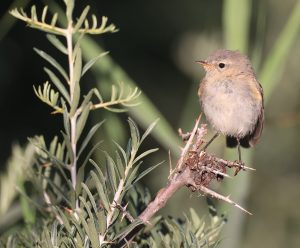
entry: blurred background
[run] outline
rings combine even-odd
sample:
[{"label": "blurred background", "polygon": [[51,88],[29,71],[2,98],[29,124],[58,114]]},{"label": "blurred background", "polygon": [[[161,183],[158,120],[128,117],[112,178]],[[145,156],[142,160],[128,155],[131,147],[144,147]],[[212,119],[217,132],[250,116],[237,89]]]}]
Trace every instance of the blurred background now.
[{"label": "blurred background", "polygon": [[[119,28],[119,32],[98,37],[86,38],[83,43],[83,52],[85,59],[94,57],[103,50],[110,51],[109,55],[95,66],[84,82],[86,89],[97,87],[109,95],[108,85],[122,81],[132,86],[137,85],[143,92],[140,106],[125,114],[117,115],[102,111],[94,112],[90,122],[107,119],[106,125],[97,139],[106,139],[107,149],[114,149],[110,144],[111,137],[125,146],[128,137],[127,118],[128,114],[137,122],[142,129],[159,117],[160,121],[153,135],[143,148],[160,147],[160,152],[144,162],[146,166],[162,160],[168,160],[168,150],[170,150],[175,164],[178,155],[180,142],[177,136],[177,130],[180,126],[186,132],[193,127],[196,118],[201,112],[197,96],[197,89],[204,72],[194,61],[203,59],[216,49],[225,48],[241,51],[250,57],[265,92],[265,127],[261,141],[252,151],[243,150],[243,156],[248,165],[256,168],[256,172],[241,172],[237,177],[211,186],[217,191],[232,198],[253,213],[253,216],[248,216],[232,206],[215,201],[219,214],[225,213],[229,220],[220,238],[222,248],[257,247],[265,248],[300,247],[300,138],[300,77],[299,68],[300,46],[300,0],[281,0],[226,0],[222,1],[202,0],[103,1],[76,1],[76,7],[79,12],[87,4],[91,5],[91,11],[98,16],[104,15]],[[62,1],[1,0],[0,16],[0,111],[1,115],[0,134],[0,172],[4,173],[14,143],[25,144],[28,137],[38,134],[44,134],[48,141],[62,128],[61,115],[50,115],[50,109],[35,97],[32,86],[42,84],[47,78],[42,68],[45,64],[32,48],[37,47],[48,52],[58,59],[62,57],[49,44],[42,33],[24,27],[24,23],[18,22],[6,13],[11,8],[36,4],[38,10],[45,3],[50,5],[52,10],[56,11]],[[208,208],[204,197],[182,189],[167,205],[160,214],[182,217],[189,207],[195,208],[201,216],[208,216]],[[165,185],[169,171],[169,166],[167,161],[143,181],[154,196],[158,189]],[[236,150],[227,150],[222,136],[208,149],[213,153],[233,160],[237,158]]]}]

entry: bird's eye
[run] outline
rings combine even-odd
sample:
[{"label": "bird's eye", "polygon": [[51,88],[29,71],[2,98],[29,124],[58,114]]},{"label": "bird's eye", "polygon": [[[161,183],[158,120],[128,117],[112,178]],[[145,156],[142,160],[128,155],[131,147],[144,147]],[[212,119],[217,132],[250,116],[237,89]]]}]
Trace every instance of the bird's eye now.
[{"label": "bird's eye", "polygon": [[225,64],[223,63],[219,63],[218,67],[219,65],[219,69],[220,67],[221,69],[225,67]]}]

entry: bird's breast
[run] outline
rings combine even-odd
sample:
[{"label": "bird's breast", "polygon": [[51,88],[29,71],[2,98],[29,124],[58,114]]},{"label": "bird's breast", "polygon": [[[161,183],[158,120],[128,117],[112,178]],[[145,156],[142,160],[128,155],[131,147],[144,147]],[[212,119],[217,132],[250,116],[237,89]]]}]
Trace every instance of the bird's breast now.
[{"label": "bird's breast", "polygon": [[261,102],[257,101],[253,92],[253,88],[242,82],[233,81],[227,78],[211,83],[204,82],[200,89],[200,95],[202,107],[207,119],[217,131],[227,135],[243,137],[253,130],[260,112],[261,106]]}]

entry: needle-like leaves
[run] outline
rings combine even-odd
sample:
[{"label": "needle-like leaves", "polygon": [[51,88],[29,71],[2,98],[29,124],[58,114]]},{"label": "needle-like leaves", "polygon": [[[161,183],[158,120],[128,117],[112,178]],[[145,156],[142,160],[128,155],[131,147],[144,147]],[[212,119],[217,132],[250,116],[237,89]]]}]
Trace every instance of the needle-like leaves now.
[{"label": "needle-like leaves", "polygon": [[63,132],[61,132],[63,136],[66,146],[68,152],[68,156],[70,160],[70,164],[72,164],[75,158],[74,159],[74,154],[72,148],[70,140],[70,137],[66,134]]},{"label": "needle-like leaves", "polygon": [[38,86],[37,89],[34,85],[33,88],[35,93],[38,98],[45,103],[51,107],[56,110],[60,109],[60,107],[58,105],[58,100],[59,96],[58,92],[57,92],[52,89],[51,90],[51,86],[48,81],[44,83],[43,86]]},{"label": "needle-like leaves", "polygon": [[81,28],[82,25],[84,21],[85,21],[90,8],[90,6],[86,6],[78,20],[74,28],[74,32],[77,32],[79,28]]},{"label": "needle-like leaves", "polygon": [[[104,151],[105,166],[99,166],[90,158],[102,141],[95,142],[93,146],[89,147],[90,140],[101,126],[102,122],[97,124],[89,130],[86,128],[87,120],[91,110],[100,109],[116,112],[125,112],[128,108],[138,105],[136,101],[142,92],[134,86],[126,88],[122,82],[117,85],[111,85],[111,97],[102,97],[98,89],[91,89],[84,98],[81,93],[81,77],[94,65],[103,63],[96,63],[108,53],[94,53],[83,67],[82,62],[82,52],[81,47],[84,34],[97,34],[116,31],[114,24],[107,25],[107,17],[102,17],[101,25],[95,14],[88,18],[89,6],[84,9],[78,19],[73,20],[75,0],[64,0],[66,7],[66,12],[61,14],[58,8],[52,16],[48,14],[48,7],[43,8],[42,14],[38,16],[36,7],[32,6],[28,15],[23,9],[10,11],[12,15],[22,20],[31,27],[47,32],[47,38],[52,45],[68,57],[68,71],[64,69],[56,59],[41,50],[35,49],[37,53],[55,68],[55,72],[45,68],[50,80],[43,85],[33,89],[37,96],[44,102],[54,109],[53,113],[61,113],[63,117],[64,131],[62,132],[63,142],[59,142],[59,137],[55,136],[50,145],[46,146],[44,139],[40,138],[37,143],[36,165],[38,178],[33,182],[37,185],[43,185],[37,191],[43,195],[38,199],[45,199],[48,218],[41,218],[41,230],[37,230],[35,234],[29,236],[26,247],[33,247],[37,245],[43,247],[69,247],[98,248],[106,246],[114,246],[113,242],[122,239],[137,226],[142,223],[137,217],[141,209],[145,208],[150,201],[150,194],[136,183],[155,168],[160,164],[152,166],[140,173],[143,158],[158,150],[156,148],[140,152],[140,146],[154,128],[157,121],[150,125],[141,137],[138,128],[133,120],[129,118],[130,138],[126,150],[116,143],[117,149],[114,157]],[[147,244],[151,247],[158,247],[162,244],[166,247],[199,247],[199,240],[203,235],[202,230],[199,234],[193,229],[196,223],[185,219],[185,226],[177,221],[171,220],[165,222],[160,218],[154,221],[156,230],[147,231],[143,241],[136,244],[132,243],[132,247],[139,247]],[[205,238],[209,240],[212,235],[216,235],[217,231],[210,231]],[[65,14],[68,23],[59,26],[62,18]],[[130,80],[126,75],[121,73],[125,80]],[[87,132],[86,136],[82,138],[85,127]],[[136,189],[128,191],[133,184]],[[54,84],[58,91],[51,89]],[[87,161],[91,162],[90,169],[87,165]],[[45,203],[41,209],[45,213]],[[198,229],[200,220],[196,218]],[[133,223],[128,226],[128,221]],[[14,246],[11,241],[10,246]],[[89,173],[85,173],[89,169]]]},{"label": "needle-like leaves", "polygon": [[82,72],[81,76],[83,76],[97,61],[101,58],[109,53],[110,52],[106,52],[99,54],[99,55],[87,62],[84,66],[82,70]]},{"label": "needle-like leaves", "polygon": [[61,65],[51,56],[45,52],[36,48],[34,48],[34,51],[43,58],[47,61],[54,67],[59,71],[64,78],[67,83],[69,80],[67,74]]},{"label": "needle-like leaves", "polygon": [[78,152],[78,153],[77,157],[79,158],[81,154],[86,147],[93,136],[96,132],[101,126],[104,122],[103,120],[102,122],[100,122],[93,126],[88,133],[84,139],[82,143]]},{"label": "needle-like leaves", "polygon": [[77,122],[76,137],[76,141],[78,141],[78,139],[79,139],[82,132],[84,128],[90,111],[91,103],[87,103],[89,104],[86,104],[86,106],[84,106],[81,114]]},{"label": "needle-like leaves", "polygon": [[70,103],[70,98],[69,94],[66,89],[65,87],[60,80],[52,71],[47,68],[44,68],[45,72],[47,73],[51,80],[55,85],[59,91],[65,99],[66,100]]},{"label": "needle-like leaves", "polygon": [[49,34],[46,35],[46,36],[50,43],[56,48],[64,54],[66,54],[67,56],[68,52],[67,49],[63,43],[57,38],[57,36]]}]

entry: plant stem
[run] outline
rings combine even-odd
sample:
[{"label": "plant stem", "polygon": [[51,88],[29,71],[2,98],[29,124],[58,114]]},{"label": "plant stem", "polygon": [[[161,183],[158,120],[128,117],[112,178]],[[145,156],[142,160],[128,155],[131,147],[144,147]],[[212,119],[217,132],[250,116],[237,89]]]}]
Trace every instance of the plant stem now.
[{"label": "plant stem", "polygon": [[[72,105],[74,97],[75,82],[74,77],[74,70],[73,49],[73,24],[72,20],[69,20],[68,27],[66,30],[65,36],[67,41],[68,56],[69,70],[69,82],[70,97],[71,105]],[[71,145],[73,156],[73,160],[70,169],[72,185],[74,190],[75,190],[77,181],[77,149],[76,151],[77,146],[76,137],[77,114],[75,114],[72,116],[69,115],[70,121],[70,136]],[[76,208],[78,208],[78,201],[76,198]]]},{"label": "plant stem", "polygon": [[131,154],[130,159],[124,173],[124,178],[121,179],[118,186],[117,190],[114,196],[114,198],[111,204],[111,211],[107,216],[107,228],[111,225],[111,221],[113,217],[115,210],[116,209],[115,204],[118,203],[120,197],[123,190],[124,190],[124,186],[130,170],[132,168],[134,159],[136,155],[137,151],[135,150],[131,152]]}]

